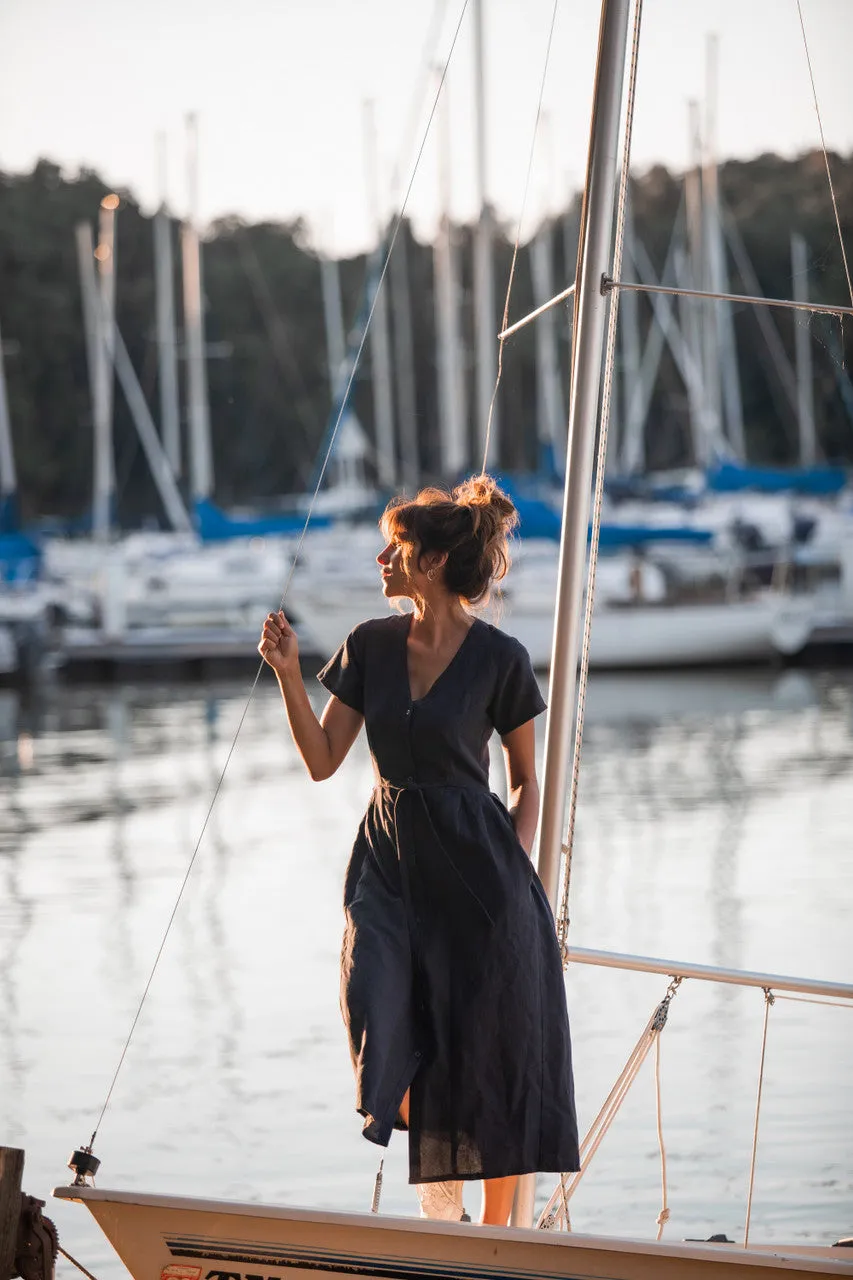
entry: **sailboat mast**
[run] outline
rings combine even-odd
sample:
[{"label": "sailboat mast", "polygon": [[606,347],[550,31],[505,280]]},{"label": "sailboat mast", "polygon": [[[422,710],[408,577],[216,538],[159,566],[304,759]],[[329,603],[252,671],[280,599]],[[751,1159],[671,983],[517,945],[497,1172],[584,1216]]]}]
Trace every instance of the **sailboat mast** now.
[{"label": "sailboat mast", "polygon": [[[476,438],[479,442],[481,456],[484,449],[491,402],[497,376],[495,321],[495,295],[491,212],[487,200],[487,160],[484,43],[482,0],[474,0],[475,89],[476,111],[476,167],[480,213],[475,233],[474,252],[474,286],[476,369]],[[493,413],[486,467],[493,465],[497,458],[498,430],[498,411],[496,403]]]},{"label": "sailboat mast", "polygon": [[3,354],[2,331],[0,331],[0,532],[4,527],[4,523],[8,518],[9,509],[13,503],[17,487],[17,483],[11,434],[11,420],[8,399]]},{"label": "sailboat mast", "polygon": [[[804,468],[814,466],[817,460],[817,448],[814,407],[811,338],[807,318],[794,314],[795,363],[797,394],[797,411],[800,463]],[[794,232],[791,237],[791,256],[793,295],[796,302],[808,302],[807,246],[804,237]]]},{"label": "sailboat mast", "polygon": [[[377,474],[380,485],[391,490],[396,486],[395,449],[387,293],[381,286],[375,298],[373,319],[370,331],[371,357]],[[379,245],[383,243],[384,233],[379,185],[379,169],[374,106],[373,101],[365,101],[363,108],[367,181],[373,227]]]},{"label": "sailboat mast", "polygon": [[403,477],[410,492],[415,493],[419,482],[419,452],[414,347],[411,294],[409,280],[407,240],[407,226],[402,222],[389,263],[389,276],[395,345],[395,366],[400,446]]},{"label": "sailboat mast", "polygon": [[[541,464],[543,455],[550,454],[549,469],[558,466],[562,471],[564,447],[563,438],[565,415],[559,376],[556,324],[557,311],[550,307],[535,322],[537,406],[537,422],[540,456],[536,463]],[[534,305],[540,307],[555,295],[553,276],[553,222],[547,216],[535,237],[531,240],[529,248]]]},{"label": "sailboat mast", "polygon": [[153,224],[155,277],[156,323],[160,404],[160,427],[163,446],[175,477],[181,476],[182,467],[181,454],[174,297],[172,226],[166,203],[166,172],[165,137],[161,134],[158,139],[158,155],[160,202]]},{"label": "sailboat mast", "polygon": [[343,393],[345,382],[346,339],[345,334],[338,262],[323,252],[320,256],[321,283],[327,351],[327,358],[331,403],[333,407]]},{"label": "sailboat mast", "polygon": [[440,444],[441,452],[440,471],[445,481],[455,481],[464,469],[468,454],[466,443],[464,371],[462,361],[462,343],[459,321],[459,296],[456,258],[451,215],[451,146],[448,92],[446,85],[439,105],[440,121],[440,162],[439,185],[441,205],[440,221],[434,248],[434,264]]},{"label": "sailboat mast", "polygon": [[[718,442],[708,408],[702,339],[702,301],[693,297],[680,298],[683,331],[690,354],[691,375],[687,386],[691,431],[696,466],[708,466],[718,450]],[[678,255],[676,276],[680,287],[694,290],[703,288],[702,221],[703,216],[701,183],[699,121],[698,103],[692,100],[688,105],[690,156],[684,181],[686,221],[686,254]]]},{"label": "sailboat mast", "polygon": [[[620,319],[622,323],[622,427],[620,467],[625,474],[634,474],[643,470],[645,465],[645,412],[641,416],[637,411],[641,402],[647,404],[649,398],[641,381],[642,373],[638,295],[628,290],[620,300]],[[633,219],[629,201],[625,226],[625,264],[636,273],[636,252]]]},{"label": "sailboat mast", "polygon": [[193,114],[187,117],[189,212],[182,231],[182,250],[185,339],[186,343],[190,458],[190,489],[193,502],[209,498],[213,488],[213,479],[208,398],[206,381],[201,250],[197,224],[197,121]]},{"label": "sailboat mast", "polygon": [[538,870],[551,903],[556,906],[576,696],[576,685],[585,576],[590,498],[608,302],[600,284],[611,268],[614,206],[617,180],[619,128],[631,0],[602,0],[597,62],[577,268],[573,335],[572,372],[562,529],[546,735]]},{"label": "sailboat mast", "polygon": [[114,375],[113,361],[115,314],[115,215],[119,202],[118,197],[111,194],[102,199],[99,211],[99,239],[94,255],[97,262],[98,295],[95,323],[97,337],[94,360],[95,381],[94,394],[94,421],[93,536],[104,542],[109,536],[115,485],[113,453],[113,397]]},{"label": "sailboat mast", "polygon": [[[718,66],[718,39],[712,33],[708,37],[706,49],[706,85],[704,155],[702,182],[709,288],[716,293],[729,293],[729,284],[721,219],[716,139]],[[711,304],[714,333],[712,343],[716,349],[716,364],[706,372],[710,383],[712,378],[721,400],[717,406],[721,432],[724,418],[729,442],[737,458],[745,459],[745,441],[741,392],[736,349],[732,306],[717,300]]]}]

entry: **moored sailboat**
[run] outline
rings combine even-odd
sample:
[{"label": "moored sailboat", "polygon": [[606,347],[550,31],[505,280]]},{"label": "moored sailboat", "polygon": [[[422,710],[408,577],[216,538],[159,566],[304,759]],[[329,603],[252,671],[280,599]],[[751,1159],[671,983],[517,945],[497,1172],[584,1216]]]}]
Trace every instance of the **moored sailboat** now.
[{"label": "moored sailboat", "polygon": [[[135,1279],[186,1280],[255,1280],[259,1276],[309,1275],[383,1277],[543,1277],[594,1276],[625,1280],[762,1276],[853,1275],[853,1263],[843,1249],[820,1247],[766,1249],[708,1242],[649,1242],[524,1229],[532,1219],[532,1197],[519,1196],[517,1229],[496,1229],[453,1224],[105,1191],[84,1185],[92,1168],[90,1152],[77,1153],[78,1183],[54,1194],[86,1203]],[[580,607],[584,586],[587,520],[607,300],[600,286],[611,265],[611,223],[615,191],[619,106],[629,25],[629,0],[603,0],[598,62],[576,298],[575,342],[563,540],[555,626],[539,871],[556,907],[571,723],[575,714],[576,670],[582,646]],[[773,990],[789,989],[842,1000],[853,1000],[853,987],[687,965],[682,963],[568,950],[567,960],[659,973],[670,977],[746,984],[763,988],[769,1000]],[[645,1028],[646,1053],[661,1032],[673,985]],[[559,1193],[567,1220],[568,1189],[561,1180]]]}]

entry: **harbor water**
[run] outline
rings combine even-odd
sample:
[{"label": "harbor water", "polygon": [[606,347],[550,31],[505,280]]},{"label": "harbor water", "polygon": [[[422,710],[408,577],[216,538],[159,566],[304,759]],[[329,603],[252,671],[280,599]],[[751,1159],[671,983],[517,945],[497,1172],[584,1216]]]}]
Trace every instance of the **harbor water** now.
[{"label": "harbor water", "polygon": [[[69,1178],[64,1161],[93,1131],[235,735],[243,722],[160,963],[97,1136],[103,1187],[358,1210],[369,1208],[380,1151],[362,1139],[337,997],[343,871],[373,780],[363,735],[336,777],[320,785],[309,781],[292,746],[274,682],[265,670],[247,710],[250,679],[222,684],[43,689],[32,701],[0,690],[0,1142],[26,1149],[25,1189],[39,1197]],[[589,699],[572,888],[573,945],[853,983],[853,863],[849,830],[853,789],[853,678],[849,673],[757,671],[593,678]],[[661,1096],[670,1212],[664,1239],[743,1233],[764,1011],[764,993],[687,980],[676,995],[661,1043]],[[770,1010],[751,1231],[752,1241],[830,1242],[853,1231],[853,1009],[779,998]],[[572,1204],[575,1230],[654,1237],[662,1198],[653,1058],[648,1059]],[[581,1129],[590,1124],[667,985],[667,978],[575,966],[567,974]],[[63,1245],[103,1280],[121,1276],[122,1269],[84,1208],[51,1203]],[[417,1201],[406,1181],[405,1136],[396,1134],[386,1158],[382,1211],[415,1214]],[[494,788],[504,790],[499,748],[494,755]],[[479,1212],[479,1189],[472,1183],[466,1207]],[[554,1179],[542,1176],[540,1201]]]}]

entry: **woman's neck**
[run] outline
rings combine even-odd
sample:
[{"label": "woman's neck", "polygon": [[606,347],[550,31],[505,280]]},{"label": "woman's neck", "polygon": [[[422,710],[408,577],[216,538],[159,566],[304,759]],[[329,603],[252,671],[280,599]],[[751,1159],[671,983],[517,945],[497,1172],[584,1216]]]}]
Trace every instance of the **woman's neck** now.
[{"label": "woman's neck", "polygon": [[431,647],[440,648],[444,642],[468,630],[474,620],[464,608],[459,598],[442,591],[415,603],[410,632],[414,630],[421,642]]}]

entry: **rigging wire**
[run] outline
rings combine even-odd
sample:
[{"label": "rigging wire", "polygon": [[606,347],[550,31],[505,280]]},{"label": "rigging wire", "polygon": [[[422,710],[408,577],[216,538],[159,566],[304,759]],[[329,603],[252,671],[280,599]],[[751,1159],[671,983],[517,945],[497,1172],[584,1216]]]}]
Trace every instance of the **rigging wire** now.
[{"label": "rigging wire", "polygon": [[[323,462],[318,474],[278,607],[283,609],[316,502],[333,450],[335,441],[348,404],[351,391],[359,365],[376,305],[376,299],[383,283],[416,177],[469,2],[464,0],[432,104],[404,197],[397,215],[364,327],[340,404],[337,417],[329,439]],[[175,919],[244,723],[265,663],[261,660],[220,772],[195,845],[121,1053],[89,1144],[91,1150],[108,1106]]]},{"label": "rigging wire", "polygon": [[[580,1144],[580,1169],[572,1174],[567,1182],[567,1174],[560,1173],[560,1181],[542,1210],[537,1223],[538,1230],[558,1225],[561,1219],[566,1230],[571,1230],[568,1212],[568,1205],[614,1121],[652,1047],[656,1045],[666,1027],[671,1004],[682,983],[682,977],[673,975],[662,999],[652,1013],[642,1033],[631,1051],[621,1072]],[[656,1070],[656,1088],[657,1092],[656,1115],[661,1160],[662,1206],[657,1222],[661,1232],[669,1216],[667,1200],[666,1157],[662,1126],[662,1111],[659,1084],[659,1058]]]},{"label": "rigging wire", "polygon": [[[614,285],[609,309],[601,406],[585,612],[578,678],[577,707],[567,830],[562,850],[565,856],[563,888],[556,921],[558,937],[565,967],[567,963],[567,941],[569,925],[569,895],[586,698],[588,685],[591,633],[604,487],[604,478],[614,366],[619,294],[618,285]],[[626,113],[614,240],[613,272],[616,280],[620,277],[624,240],[632,133],[633,125],[643,0],[636,0],[635,6],[626,105]]]},{"label": "rigging wire", "polygon": [[485,433],[481,474],[485,474],[488,459],[494,411],[503,368],[503,356],[504,344],[508,335],[508,313],[531,177],[534,157],[536,140],[541,118],[544,93],[550,59],[559,0],[554,0],[534,125],[530,149],[526,176],[507,285],[499,341],[496,380],[489,407]]},{"label": "rigging wire", "polygon": [[756,1103],[755,1110],[752,1148],[749,1173],[743,1247],[748,1247],[759,1135],[759,1125],[765,1069],[769,1016],[769,1012],[775,1001],[775,995],[769,987],[764,987],[763,991],[765,1000]]},{"label": "rigging wire", "polygon": [[802,9],[801,0],[796,0],[799,19],[819,130],[823,155],[830,192],[831,199],[851,305],[853,305],[853,284],[842,233],[836,197],[831,173],[822,120],[817,93]]}]

